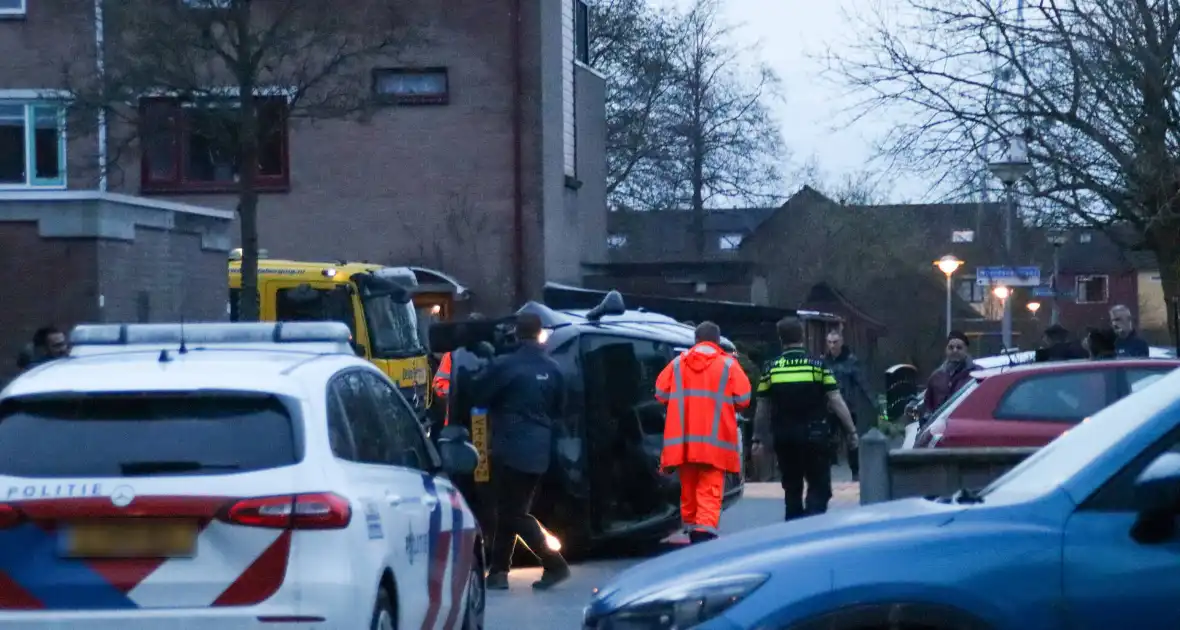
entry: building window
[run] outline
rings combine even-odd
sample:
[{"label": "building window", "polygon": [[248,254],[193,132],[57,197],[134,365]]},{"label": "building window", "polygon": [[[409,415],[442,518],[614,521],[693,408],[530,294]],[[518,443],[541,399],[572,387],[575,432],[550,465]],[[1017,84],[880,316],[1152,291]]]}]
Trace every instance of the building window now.
[{"label": "building window", "polygon": [[727,234],[719,236],[719,242],[718,246],[721,251],[732,251],[737,250],[740,246],[743,238],[742,234],[735,233],[733,234]]},{"label": "building window", "polygon": [[[194,103],[173,98],[148,98],[140,101],[141,186],[142,192],[234,192],[240,179],[239,157],[239,140],[240,126],[236,101]],[[285,97],[265,97],[255,100],[258,110],[259,158],[256,189],[261,192],[280,192],[289,189],[288,122],[288,103]]]},{"label": "building window", "polygon": [[449,80],[447,68],[383,68],[373,70],[373,92],[378,101],[389,104],[406,105],[441,105],[449,103]]},{"label": "building window", "polygon": [[1078,239],[1080,243],[1090,243],[1092,240],[1092,234],[1089,232],[1083,232],[1079,235]]},{"label": "building window", "polygon": [[195,9],[230,9],[233,0],[181,0],[183,4],[187,7]]},{"label": "building window", "polygon": [[0,0],[0,18],[7,17],[20,17],[26,15],[26,0]]},{"label": "building window", "polygon": [[974,277],[962,277],[957,280],[956,291],[959,297],[966,302],[973,304],[980,304],[985,301],[988,287],[978,284]]},{"label": "building window", "polygon": [[975,234],[974,230],[956,230],[952,232],[951,243],[972,243],[975,239]]},{"label": "building window", "polygon": [[573,0],[575,13],[575,59],[581,63],[589,65],[590,60],[589,41],[589,24],[590,14],[587,2],[584,0]]},{"label": "building window", "polygon": [[64,187],[66,182],[66,165],[65,158],[66,140],[64,107],[53,104],[0,103],[0,187]]},{"label": "building window", "polygon": [[1103,303],[1107,302],[1109,297],[1108,276],[1104,275],[1078,276],[1076,283],[1077,303]]},{"label": "building window", "polygon": [[625,246],[627,242],[627,238],[626,235],[620,234],[612,234],[607,236],[607,244],[609,249],[619,249]]}]

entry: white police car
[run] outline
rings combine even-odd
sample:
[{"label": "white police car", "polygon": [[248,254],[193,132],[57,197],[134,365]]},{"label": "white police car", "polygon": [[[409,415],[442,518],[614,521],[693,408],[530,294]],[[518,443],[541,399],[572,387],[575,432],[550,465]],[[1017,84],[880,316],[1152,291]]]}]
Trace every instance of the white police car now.
[{"label": "white police car", "polygon": [[436,451],[423,434],[415,415],[385,375],[351,351],[347,327],[336,323],[167,325],[100,325],[75,328],[72,356],[38,367],[13,381],[0,397],[0,628],[140,629],[482,629],[484,594],[482,537],[471,511],[443,471],[470,472],[476,464],[474,450],[461,434]]}]

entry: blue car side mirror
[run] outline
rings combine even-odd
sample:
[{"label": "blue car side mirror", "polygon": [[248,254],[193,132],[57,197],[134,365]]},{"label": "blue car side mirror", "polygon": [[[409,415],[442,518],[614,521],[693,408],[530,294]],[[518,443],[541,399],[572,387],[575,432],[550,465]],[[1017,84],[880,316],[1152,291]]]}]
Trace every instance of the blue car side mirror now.
[{"label": "blue car side mirror", "polygon": [[1176,517],[1180,512],[1180,454],[1168,452],[1159,456],[1146,467],[1136,480],[1134,490],[1134,499],[1139,515],[1131,531],[1132,538],[1143,544],[1156,544],[1172,540],[1176,534]]},{"label": "blue car side mirror", "polygon": [[1158,457],[1144,469],[1135,482],[1135,503],[1141,512],[1169,510],[1174,511],[1180,508],[1180,453],[1166,452]]}]

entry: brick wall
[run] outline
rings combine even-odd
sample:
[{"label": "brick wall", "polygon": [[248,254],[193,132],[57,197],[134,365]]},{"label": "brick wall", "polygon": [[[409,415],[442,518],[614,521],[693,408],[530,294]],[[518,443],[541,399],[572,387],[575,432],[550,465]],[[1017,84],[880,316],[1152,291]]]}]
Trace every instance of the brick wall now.
[{"label": "brick wall", "polygon": [[[1110,325],[1109,311],[1113,306],[1121,304],[1130,307],[1137,320],[1138,316],[1138,276],[1135,271],[1108,275],[1108,298],[1105,302],[1093,303],[1076,303],[1076,292],[1073,297],[1061,299],[1059,304],[1060,312],[1060,321],[1063,326],[1079,335],[1083,334],[1087,327]],[[1077,274],[1060,273],[1061,288],[1075,293],[1078,275]],[[1046,314],[1052,311],[1052,303],[1050,299],[1043,304],[1042,313]]]}]

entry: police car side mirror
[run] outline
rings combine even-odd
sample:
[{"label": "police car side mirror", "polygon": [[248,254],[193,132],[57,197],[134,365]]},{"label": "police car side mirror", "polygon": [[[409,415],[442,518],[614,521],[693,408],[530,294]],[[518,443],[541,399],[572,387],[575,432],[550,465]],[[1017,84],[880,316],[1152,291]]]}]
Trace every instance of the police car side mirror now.
[{"label": "police car side mirror", "polygon": [[443,470],[450,475],[464,475],[473,474],[479,463],[479,452],[470,440],[470,435],[466,428],[460,426],[450,425],[445,427],[440,431],[437,446]]}]

